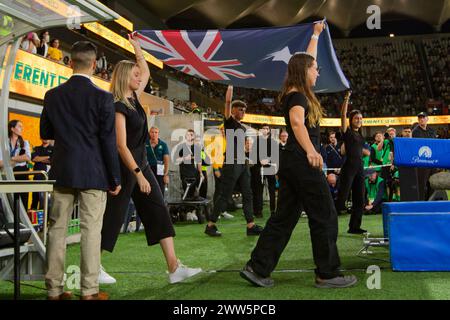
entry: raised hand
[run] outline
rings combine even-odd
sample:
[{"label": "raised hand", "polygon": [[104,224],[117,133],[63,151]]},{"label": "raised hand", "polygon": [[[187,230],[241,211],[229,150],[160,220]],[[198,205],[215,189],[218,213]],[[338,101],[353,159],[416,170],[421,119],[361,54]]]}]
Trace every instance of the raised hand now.
[{"label": "raised hand", "polygon": [[140,44],[137,37],[137,33],[136,32],[132,32],[134,33],[128,34],[128,39],[132,46],[135,47],[140,47]]},{"label": "raised hand", "polygon": [[314,28],[314,34],[318,36],[319,35],[320,35],[325,28],[325,23],[324,21],[320,21],[322,22],[315,23]]}]

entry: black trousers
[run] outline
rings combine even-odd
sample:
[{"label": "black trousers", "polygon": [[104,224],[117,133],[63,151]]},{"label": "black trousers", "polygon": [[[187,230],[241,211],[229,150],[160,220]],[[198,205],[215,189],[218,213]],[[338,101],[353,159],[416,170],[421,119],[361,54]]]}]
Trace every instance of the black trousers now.
[{"label": "black trousers", "polygon": [[416,168],[417,176],[417,182],[418,182],[417,186],[419,201],[428,201],[429,197],[431,196],[432,192],[431,188],[429,184],[429,179],[433,172],[433,169],[427,168]]},{"label": "black trousers", "polygon": [[[213,203],[216,203],[218,197],[221,191],[222,185],[222,176],[221,178],[217,178],[214,174],[214,182],[215,182],[214,186]],[[232,195],[229,196],[227,203],[227,207],[226,211],[231,209],[232,207],[234,210],[235,204],[233,198],[232,200]],[[220,168],[220,172],[222,173],[222,171]]]},{"label": "black trousers", "polygon": [[[32,193],[32,200],[31,209],[37,210],[39,209],[43,209],[44,205],[43,200],[44,202],[45,193],[41,192],[36,192]],[[44,176],[41,174],[38,174],[33,176],[35,181],[40,181],[45,180]]]},{"label": "black trousers", "polygon": [[[29,194],[27,193],[20,193],[19,195],[24,206],[25,210],[28,210],[28,202]],[[13,168],[13,172],[24,172],[29,171],[27,166],[26,165],[24,166],[17,166]],[[24,181],[24,180],[28,180],[29,176],[27,175],[18,175],[14,178],[17,180]]]},{"label": "black trousers", "polygon": [[154,175],[156,180],[157,180],[158,184],[163,195],[164,197],[164,191],[165,187],[164,183],[163,176],[157,175],[157,166],[150,166],[151,169]]},{"label": "black trousers", "polygon": [[390,167],[382,167],[380,176],[384,179],[386,190],[386,192],[388,196],[388,201],[391,202],[392,200],[393,195],[392,186],[393,179],[392,178],[391,171]]},{"label": "black trousers", "polygon": [[286,151],[281,158],[279,174],[280,184],[278,206],[276,213],[270,216],[264,229],[258,240],[257,244],[251,255],[250,264],[255,272],[261,276],[268,277],[275,268],[284,249],[288,243],[292,233],[299,219],[302,206],[308,216],[314,261],[317,275],[324,279],[334,278],[340,274],[340,260],[336,243],[338,232],[338,226],[337,213],[334,207],[332,198],[325,177],[322,172],[309,166],[306,159],[302,159],[291,151]]},{"label": "black trousers", "polygon": [[345,202],[348,198],[351,189],[352,195],[352,211],[349,226],[349,230],[357,230],[361,228],[363,211],[364,209],[364,196],[365,192],[364,181],[364,170],[362,162],[354,162],[346,161],[341,170],[340,182],[339,186],[337,206],[337,211],[345,210]]},{"label": "black trousers", "polygon": [[[261,165],[255,165],[250,168],[251,174],[251,184],[253,196],[253,206],[255,214],[258,213],[262,213],[263,207],[263,197],[264,185],[261,178]],[[263,176],[267,181],[268,185],[270,204],[270,209],[271,213],[275,211],[276,207],[276,180],[274,174],[269,176]]]},{"label": "black trousers", "polygon": [[243,199],[243,210],[247,223],[254,222],[253,207],[253,196],[252,196],[250,171],[247,165],[243,164],[224,164],[222,169],[221,186],[218,191],[218,193],[214,202],[214,209],[210,219],[211,222],[217,222],[219,215],[227,210],[228,204],[228,200],[232,195],[232,194],[237,183],[238,185],[239,183]]},{"label": "black trousers", "polygon": [[199,191],[199,196],[203,198],[207,199],[208,183],[207,171],[202,171],[202,176],[203,174],[204,179]]},{"label": "black trousers", "polygon": [[128,207],[131,197],[136,207],[136,211],[144,226],[148,245],[154,245],[159,243],[162,239],[175,236],[174,228],[157,181],[148,164],[142,172],[151,185],[151,193],[147,195],[141,192],[136,180],[135,175],[121,163],[121,174],[122,188],[118,196],[114,196],[108,195],[107,204],[103,220],[101,249],[112,252],[116,243],[122,225],[128,210]]}]

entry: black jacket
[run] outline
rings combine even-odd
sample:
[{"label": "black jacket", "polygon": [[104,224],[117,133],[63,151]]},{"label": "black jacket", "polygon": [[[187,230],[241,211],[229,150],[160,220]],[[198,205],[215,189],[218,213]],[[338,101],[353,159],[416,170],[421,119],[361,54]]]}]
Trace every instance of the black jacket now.
[{"label": "black jacket", "polygon": [[67,82],[47,92],[44,99],[44,106],[40,122],[40,134],[42,139],[50,139],[55,140],[54,150],[49,178],[56,181],[56,186],[78,189],[89,189],[108,190],[113,189],[120,184],[120,175],[119,162],[116,144],[114,100],[112,94],[97,87],[88,78],[81,76],[72,76]]}]

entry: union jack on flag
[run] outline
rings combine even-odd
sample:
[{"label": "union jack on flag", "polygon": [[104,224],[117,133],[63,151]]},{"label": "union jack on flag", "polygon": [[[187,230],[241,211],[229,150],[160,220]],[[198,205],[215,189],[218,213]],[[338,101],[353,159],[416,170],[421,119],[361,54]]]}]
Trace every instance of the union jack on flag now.
[{"label": "union jack on flag", "polygon": [[242,65],[240,61],[236,59],[222,60],[214,60],[215,55],[223,44],[220,32],[216,30],[212,31],[207,31],[198,47],[194,45],[190,39],[187,31],[183,30],[178,30],[174,31],[156,31],[155,34],[159,40],[159,42],[139,34],[138,35],[144,49],[160,53],[167,56],[163,61],[167,65],[173,67],[181,67],[181,71],[191,75],[200,77],[206,80],[229,80],[229,75],[242,79],[246,79],[255,77],[254,73],[247,74],[231,68],[229,68]]},{"label": "union jack on flag", "polygon": [[[293,53],[306,50],[313,32],[313,23],[290,27],[254,29],[193,31],[183,30],[145,30],[137,31],[137,37],[143,49],[148,51],[167,65],[188,74],[203,79],[241,87],[260,88],[277,90],[281,88],[287,69],[287,64]],[[318,63],[322,71],[316,85],[315,92],[336,92],[345,90],[349,88],[349,84],[340,67],[333,48],[328,28],[322,33],[318,46]]]}]

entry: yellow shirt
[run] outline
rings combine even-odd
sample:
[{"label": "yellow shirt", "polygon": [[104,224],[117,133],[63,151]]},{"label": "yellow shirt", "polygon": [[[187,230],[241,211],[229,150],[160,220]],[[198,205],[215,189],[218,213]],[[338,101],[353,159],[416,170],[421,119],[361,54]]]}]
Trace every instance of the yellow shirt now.
[{"label": "yellow shirt", "polygon": [[48,50],[48,58],[58,61],[61,61],[63,59],[63,55],[61,50],[58,49],[53,47],[49,47]]},{"label": "yellow shirt", "polygon": [[222,168],[225,159],[224,154],[224,153],[226,149],[226,141],[225,137],[222,137],[216,136],[213,141],[205,146],[205,151],[209,156],[210,157],[213,169],[216,170]]}]

